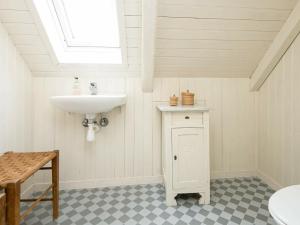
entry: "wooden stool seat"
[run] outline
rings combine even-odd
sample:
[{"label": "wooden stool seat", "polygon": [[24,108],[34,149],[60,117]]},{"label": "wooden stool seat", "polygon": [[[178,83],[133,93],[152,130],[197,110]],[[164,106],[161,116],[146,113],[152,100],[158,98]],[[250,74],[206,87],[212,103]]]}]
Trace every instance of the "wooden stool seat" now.
[{"label": "wooden stool seat", "polygon": [[[57,218],[59,214],[59,151],[55,151],[47,152],[34,152],[24,153],[12,152],[8,152],[0,156],[0,188],[4,188],[6,193],[6,220],[8,225],[19,225],[20,221],[25,218],[40,201],[48,200],[53,202],[53,219]],[[30,199],[20,200],[20,185],[24,182],[35,173],[39,170],[46,170],[44,169],[52,170],[52,183],[49,187],[39,198],[35,199]],[[20,216],[20,201],[32,201],[34,202],[29,209]],[[52,199],[45,199],[48,193],[52,188]],[[52,167],[44,167],[48,162],[52,162]]]},{"label": "wooden stool seat", "polygon": [[22,183],[26,180],[36,172],[42,167],[50,161],[56,157],[56,152],[42,152],[22,153],[8,152],[1,156],[0,157],[0,186],[4,186],[11,181],[18,180]]}]

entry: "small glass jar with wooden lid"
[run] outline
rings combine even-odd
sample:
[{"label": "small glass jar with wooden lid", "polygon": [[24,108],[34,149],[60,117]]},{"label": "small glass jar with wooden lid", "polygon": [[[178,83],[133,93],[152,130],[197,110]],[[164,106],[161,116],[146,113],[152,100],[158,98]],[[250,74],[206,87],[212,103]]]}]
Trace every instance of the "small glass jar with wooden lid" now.
[{"label": "small glass jar with wooden lid", "polygon": [[177,106],[178,102],[178,98],[174,93],[174,95],[170,97],[169,104],[171,106]]},{"label": "small glass jar with wooden lid", "polygon": [[181,94],[182,100],[182,105],[194,105],[194,98],[195,94],[190,92],[188,89],[186,92],[182,92]]}]

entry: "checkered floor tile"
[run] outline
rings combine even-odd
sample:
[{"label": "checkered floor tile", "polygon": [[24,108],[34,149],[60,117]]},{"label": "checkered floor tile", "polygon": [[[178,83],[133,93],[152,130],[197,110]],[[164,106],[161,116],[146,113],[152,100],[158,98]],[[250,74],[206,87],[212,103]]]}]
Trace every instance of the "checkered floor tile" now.
[{"label": "checkered floor tile", "polygon": [[[274,221],[269,215],[267,206],[268,200],[273,192],[269,187],[256,178],[243,178],[239,179],[225,179],[212,181],[211,186],[211,205],[198,205],[196,199],[188,196],[178,199],[178,207],[167,207],[164,202],[165,197],[164,188],[161,184],[155,185],[144,185],[117,187],[110,188],[61,191],[60,201],[61,211],[61,215],[57,221],[52,221],[51,214],[51,205],[46,202],[37,207],[34,211],[21,225],[38,225],[49,224],[53,225],[57,224],[66,225],[74,224],[79,225],[88,225],[93,224],[106,225],[110,224],[115,225],[120,225],[124,224],[129,225],[186,225],[184,224],[197,225],[203,224],[208,225],[217,224],[222,225],[226,224],[261,225],[275,225]],[[24,211],[27,205],[21,205]]]}]

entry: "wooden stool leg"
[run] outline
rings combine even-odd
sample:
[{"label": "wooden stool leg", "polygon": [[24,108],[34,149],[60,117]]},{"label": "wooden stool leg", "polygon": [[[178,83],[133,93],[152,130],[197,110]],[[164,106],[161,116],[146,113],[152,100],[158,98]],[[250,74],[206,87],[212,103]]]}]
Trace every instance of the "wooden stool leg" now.
[{"label": "wooden stool leg", "polygon": [[6,198],[5,194],[0,194],[0,225],[5,225],[6,221]]},{"label": "wooden stool leg", "polygon": [[52,190],[53,198],[52,202],[53,210],[53,219],[57,219],[59,215],[59,151],[56,151],[56,156],[52,161],[52,183],[53,185]]},{"label": "wooden stool leg", "polygon": [[6,207],[7,207],[6,216],[7,224],[10,225],[19,225],[20,221],[20,183],[19,181],[15,183],[11,183],[7,184],[6,191],[7,204]]}]

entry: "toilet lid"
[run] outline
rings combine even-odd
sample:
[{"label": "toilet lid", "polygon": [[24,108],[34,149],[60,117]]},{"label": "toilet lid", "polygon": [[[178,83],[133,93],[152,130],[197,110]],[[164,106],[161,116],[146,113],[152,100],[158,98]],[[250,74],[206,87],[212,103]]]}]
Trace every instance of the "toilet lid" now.
[{"label": "toilet lid", "polygon": [[289,225],[294,225],[299,224],[300,218],[300,185],[294,185],[296,186],[292,186],[284,188],[278,191],[274,194],[271,197],[269,201],[269,210],[274,219],[279,220],[281,223]]}]

